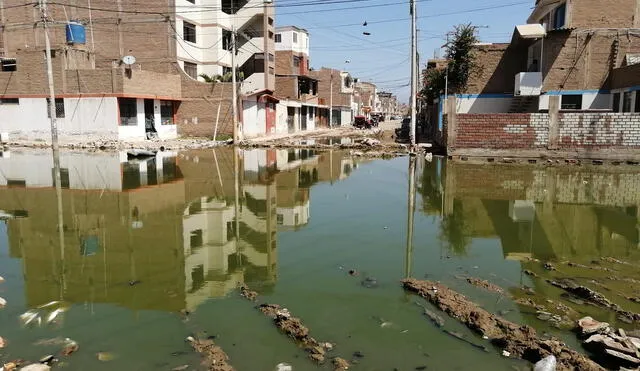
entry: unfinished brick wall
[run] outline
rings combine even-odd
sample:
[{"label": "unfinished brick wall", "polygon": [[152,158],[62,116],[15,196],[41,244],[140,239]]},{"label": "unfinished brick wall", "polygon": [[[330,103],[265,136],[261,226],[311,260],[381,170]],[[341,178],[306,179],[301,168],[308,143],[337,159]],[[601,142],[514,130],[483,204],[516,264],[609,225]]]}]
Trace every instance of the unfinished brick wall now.
[{"label": "unfinished brick wall", "polygon": [[[545,150],[549,146],[550,124],[549,114],[543,113],[534,114],[460,114],[456,116],[457,128],[456,141],[451,146],[454,150],[467,149],[533,150]],[[559,132],[558,138],[559,150],[591,150],[640,149],[640,114],[634,113],[604,113],[560,112],[558,126]]]},{"label": "unfinished brick wall", "polygon": [[539,139],[541,132],[544,133],[545,129],[541,124],[532,120],[532,114],[523,113],[525,114],[463,114],[457,115],[457,135],[455,144],[455,148],[517,149],[532,149],[544,146],[547,143]]}]

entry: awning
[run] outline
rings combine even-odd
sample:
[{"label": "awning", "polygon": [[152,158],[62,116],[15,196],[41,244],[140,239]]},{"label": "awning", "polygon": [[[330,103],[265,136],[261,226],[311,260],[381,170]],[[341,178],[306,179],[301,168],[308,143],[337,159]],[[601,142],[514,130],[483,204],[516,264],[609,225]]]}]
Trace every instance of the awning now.
[{"label": "awning", "polygon": [[515,31],[519,36],[520,38],[525,39],[538,39],[542,38],[546,36],[546,31],[543,25],[539,24],[527,24],[525,25],[520,25],[516,26]]}]

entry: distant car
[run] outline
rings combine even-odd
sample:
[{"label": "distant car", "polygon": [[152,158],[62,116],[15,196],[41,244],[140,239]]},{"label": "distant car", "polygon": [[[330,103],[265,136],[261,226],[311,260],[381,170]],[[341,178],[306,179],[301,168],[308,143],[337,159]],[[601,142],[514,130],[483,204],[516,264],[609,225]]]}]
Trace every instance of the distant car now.
[{"label": "distant car", "polygon": [[355,116],[353,126],[357,128],[366,129],[368,129],[372,127],[371,121],[367,120],[365,116]]}]

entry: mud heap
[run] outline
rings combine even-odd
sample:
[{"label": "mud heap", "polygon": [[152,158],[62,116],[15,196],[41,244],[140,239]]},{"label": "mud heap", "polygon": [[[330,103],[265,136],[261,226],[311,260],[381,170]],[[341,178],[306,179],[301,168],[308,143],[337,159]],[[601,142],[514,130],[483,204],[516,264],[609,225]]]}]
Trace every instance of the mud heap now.
[{"label": "mud heap", "polygon": [[624,310],[623,308],[607,299],[604,295],[588,288],[584,286],[581,286],[569,279],[563,279],[558,281],[550,280],[546,282],[556,287],[560,288],[569,293],[586,300],[601,307],[609,309],[616,312],[620,318],[626,322],[640,322],[640,314]]},{"label": "mud heap", "polygon": [[488,337],[493,344],[513,356],[535,363],[552,354],[557,358],[558,370],[600,371],[605,369],[600,366],[585,356],[569,348],[558,340],[543,340],[539,338],[533,328],[526,326],[521,326],[494,315],[481,308],[462,295],[437,282],[425,281],[413,279],[407,279],[402,281],[404,289],[414,292],[428,300],[450,316],[464,323],[467,327],[483,336]]},{"label": "mud heap", "polygon": [[[318,363],[323,363],[326,358],[326,352],[333,349],[333,344],[326,342],[319,342],[309,334],[309,330],[299,318],[292,316],[288,309],[282,307],[276,304],[261,304],[257,307],[263,314],[272,319],[276,327],[291,338],[307,352],[310,359]],[[240,295],[251,301],[256,301],[258,296],[256,292],[251,290],[243,284],[240,288]],[[340,358],[335,358],[333,363],[337,370],[346,370],[349,366],[348,362]]]},{"label": "mud heap", "polygon": [[211,340],[201,340],[190,337],[186,340],[188,340],[195,351],[202,355],[203,360],[202,364],[206,367],[207,370],[214,371],[236,371],[229,363],[229,358],[225,352]]},{"label": "mud heap", "polygon": [[589,349],[603,359],[607,364],[616,369],[622,369],[622,367],[633,367],[640,368],[640,338],[631,336],[622,329],[616,330],[607,323],[595,320],[591,317],[584,317],[578,321],[578,325],[577,329],[582,337],[584,347]]}]

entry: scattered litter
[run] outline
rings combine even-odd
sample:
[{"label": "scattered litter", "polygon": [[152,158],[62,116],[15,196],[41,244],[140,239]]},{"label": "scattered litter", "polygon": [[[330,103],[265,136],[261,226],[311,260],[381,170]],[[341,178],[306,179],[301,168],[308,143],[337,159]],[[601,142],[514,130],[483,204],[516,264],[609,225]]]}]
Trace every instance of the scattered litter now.
[{"label": "scattered litter", "polygon": [[63,349],[62,350],[61,354],[65,356],[68,356],[74,353],[79,350],[79,346],[76,342],[72,340],[67,338],[66,343]]},{"label": "scattered litter", "polygon": [[247,285],[242,284],[240,287],[240,291],[241,295],[247,299],[255,302],[258,296],[258,293],[249,289]]},{"label": "scattered litter", "polygon": [[276,367],[275,371],[293,371],[293,367],[290,364],[286,363],[279,363]]},{"label": "scattered litter", "polygon": [[18,366],[17,364],[13,362],[9,362],[9,363],[4,364],[2,368],[0,368],[0,370],[5,371],[12,371],[16,370]]},{"label": "scattered litter", "polygon": [[547,262],[543,264],[544,269],[545,269],[549,271],[554,271],[556,270],[555,266],[548,262]]},{"label": "scattered litter", "polygon": [[103,362],[107,362],[112,360],[116,358],[115,357],[112,353],[106,352],[100,352],[96,354],[98,360]]},{"label": "scattered litter", "polygon": [[335,357],[332,362],[334,366],[334,370],[337,371],[341,371],[348,370],[350,366],[351,366],[349,362],[339,357]]},{"label": "scattered litter", "polygon": [[39,360],[39,363],[49,365],[57,361],[57,359],[52,355],[46,355]]},{"label": "scattered litter", "polygon": [[0,283],[4,282],[5,280],[1,275],[0,278]]},{"label": "scattered litter", "polygon": [[555,371],[557,362],[556,357],[552,355],[551,355],[536,363],[534,367],[534,371]]},{"label": "scattered litter", "polygon": [[32,364],[21,368],[20,370],[23,371],[47,371],[51,370],[51,367],[47,365],[43,364]]},{"label": "scattered litter", "polygon": [[596,321],[591,317],[586,317],[582,318],[578,321],[578,325],[581,330],[583,335],[588,335],[601,332],[609,328],[609,323]]},{"label": "scattered litter", "polygon": [[7,303],[5,299],[1,297],[0,298],[0,309],[5,307]]},{"label": "scattered litter", "polygon": [[211,340],[197,340],[192,337],[188,338],[193,349],[201,355],[203,359],[202,363],[208,370],[215,371],[231,371],[235,369],[229,364],[229,358],[225,352]]},{"label": "scattered litter", "polygon": [[0,337],[0,349],[4,348],[5,347],[7,343],[5,342],[7,341],[3,339],[5,338]]},{"label": "scattered litter", "polygon": [[178,366],[172,369],[171,371],[182,371],[186,370],[191,366],[187,365],[181,365],[183,366]]},{"label": "scattered litter", "polygon": [[349,275],[354,276],[358,276],[359,274],[357,270],[353,269],[349,270]]},{"label": "scattered litter", "polygon": [[469,283],[474,286],[482,288],[488,291],[494,292],[500,294],[504,294],[504,290],[500,287],[496,285],[485,280],[480,279],[472,277],[470,277],[465,280]]},{"label": "scattered litter", "polygon": [[505,350],[503,350],[502,355],[505,357],[510,357],[511,355],[511,353]]}]

